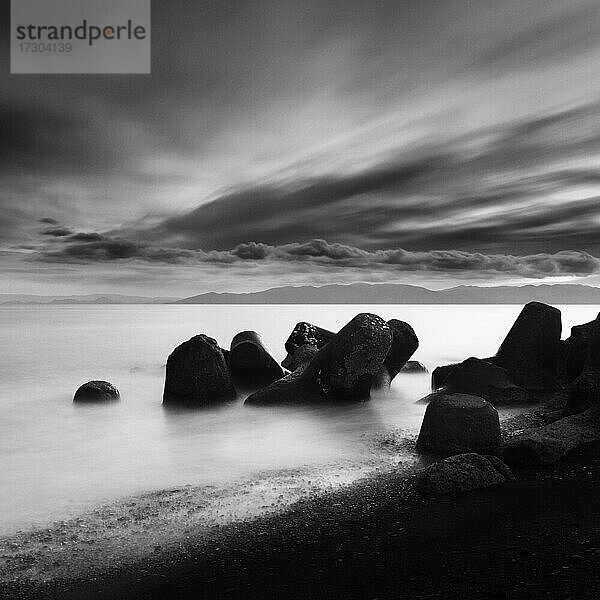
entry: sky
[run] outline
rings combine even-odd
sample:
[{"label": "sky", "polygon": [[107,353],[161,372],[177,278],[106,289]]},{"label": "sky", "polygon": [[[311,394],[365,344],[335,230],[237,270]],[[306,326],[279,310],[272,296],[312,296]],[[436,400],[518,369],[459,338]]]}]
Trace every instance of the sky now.
[{"label": "sky", "polygon": [[595,0],[246,0],[168,1],[152,3],[152,75],[10,75],[8,2],[3,2],[0,23],[0,231],[0,292],[47,294],[111,292],[155,296],[185,296],[211,291],[252,291],[276,286],[363,282],[410,283],[436,289],[461,284],[600,283],[600,4]]}]

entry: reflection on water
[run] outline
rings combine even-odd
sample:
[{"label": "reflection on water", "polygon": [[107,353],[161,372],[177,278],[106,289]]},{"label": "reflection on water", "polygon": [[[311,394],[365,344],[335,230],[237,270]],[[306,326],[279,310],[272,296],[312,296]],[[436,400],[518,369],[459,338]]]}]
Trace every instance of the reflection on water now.
[{"label": "reflection on water", "polygon": [[[306,320],[335,331],[358,312],[370,310],[386,318],[400,318],[412,324],[422,344],[414,357],[430,368],[471,356],[488,356],[495,351],[521,307],[513,306],[231,306],[78,306],[0,308],[0,407],[0,532],[59,518],[102,501],[140,491],[178,485],[227,483],[265,470],[359,461],[372,456],[376,436],[394,427],[417,432],[425,407],[414,402],[429,391],[429,375],[401,375],[395,380],[390,394],[376,394],[370,402],[337,406],[245,407],[242,399],[221,408],[198,410],[164,409],[161,404],[165,358],[175,346],[195,334],[205,332],[226,348],[235,333],[248,329],[258,330],[278,361],[285,357],[284,342],[296,321]],[[91,379],[106,379],[121,390],[122,402],[108,405],[73,405],[71,396],[80,384]],[[561,307],[566,327],[595,318],[598,307]]]}]

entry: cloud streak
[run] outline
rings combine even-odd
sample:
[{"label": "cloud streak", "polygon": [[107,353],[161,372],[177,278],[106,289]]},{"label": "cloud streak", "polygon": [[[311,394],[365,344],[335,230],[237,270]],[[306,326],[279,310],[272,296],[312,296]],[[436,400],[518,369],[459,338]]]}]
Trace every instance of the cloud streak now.
[{"label": "cloud streak", "polygon": [[189,212],[168,218],[150,228],[124,229],[118,232],[129,238],[193,249],[204,248],[225,249],[252,239],[276,245],[299,239],[321,237],[333,242],[345,242],[369,249],[382,249],[399,246],[414,250],[448,247],[463,250],[508,253],[556,252],[575,248],[600,255],[600,104],[592,103],[582,107],[459,136],[443,143],[431,144],[408,155],[389,156],[365,169],[305,179],[289,172],[272,181],[230,190]]}]

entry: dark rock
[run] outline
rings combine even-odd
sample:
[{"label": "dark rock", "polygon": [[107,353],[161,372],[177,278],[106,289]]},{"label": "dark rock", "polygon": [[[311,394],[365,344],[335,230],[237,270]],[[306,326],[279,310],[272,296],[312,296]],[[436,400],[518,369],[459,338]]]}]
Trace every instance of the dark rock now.
[{"label": "dark rock", "polygon": [[99,402],[116,401],[120,400],[120,394],[118,389],[109,382],[97,380],[92,380],[80,386],[75,393],[73,398],[73,402],[90,403]]},{"label": "dark rock", "polygon": [[499,405],[522,404],[532,401],[532,397],[530,393],[514,384],[507,374],[506,370],[487,361],[471,357],[453,368],[444,381],[443,388],[451,393],[461,393],[481,397],[495,406]]},{"label": "dark rock", "polygon": [[425,413],[417,443],[417,449],[422,452],[427,452],[439,454],[458,454],[466,452],[493,453],[497,450],[500,442],[500,427],[498,413],[490,403],[479,397],[462,394],[447,394],[441,391],[430,395],[430,401]]},{"label": "dark rock", "polygon": [[418,339],[412,327],[408,324],[395,318],[387,322],[392,332],[392,343],[384,362],[383,366],[377,374],[373,382],[373,387],[389,387],[390,383],[405,365],[410,357],[414,354],[419,345]]},{"label": "dark rock", "polygon": [[431,385],[432,391],[439,389],[443,386],[445,381],[447,377],[450,373],[459,363],[452,363],[454,364],[445,365],[437,367],[433,370],[431,380]]},{"label": "dark rock", "polygon": [[558,309],[539,302],[531,302],[524,307],[502,344],[495,358],[494,363],[505,368],[515,383],[528,390],[535,391],[550,391],[555,389],[557,384],[558,360],[560,355],[561,321],[561,314]]},{"label": "dark rock", "polygon": [[527,430],[509,439],[504,446],[501,453],[502,460],[511,465],[545,465],[555,463],[574,449],[589,443],[600,441],[600,411],[595,407],[582,413],[566,417],[544,426]]},{"label": "dark rock", "polygon": [[319,403],[325,403],[327,399],[321,387],[318,376],[323,363],[327,360],[329,347],[325,346],[317,352],[313,346],[307,345],[296,350],[295,355],[297,362],[297,367],[292,372],[268,386],[255,392],[246,399],[245,404],[253,406],[268,406]]},{"label": "dark rock", "polygon": [[193,337],[175,348],[167,360],[165,383],[163,398],[163,404],[177,404],[193,406],[206,406],[234,399],[236,395],[223,354],[216,341],[208,336],[202,334]]},{"label": "dark rock", "polygon": [[600,313],[595,320],[584,324],[572,327],[570,337],[565,341],[564,358],[564,369],[566,377],[569,381],[575,380],[582,372],[588,356],[588,349],[591,339],[600,332]]},{"label": "dark rock", "polygon": [[305,367],[316,355],[318,351],[314,346],[308,344],[298,348],[290,358],[290,371],[293,372],[300,368]]},{"label": "dark rock", "polygon": [[505,483],[514,480],[514,476],[508,466],[495,456],[486,456],[475,453],[466,453],[450,457],[432,464],[420,473],[416,480],[417,488],[423,493],[434,495],[441,495],[451,493],[463,492]]},{"label": "dark rock", "polygon": [[408,374],[427,374],[428,370],[425,365],[418,361],[409,360],[402,368],[400,372]]},{"label": "dark rock", "polygon": [[235,387],[242,390],[256,389],[266,386],[283,377],[284,373],[281,367],[270,354],[258,334],[253,331],[244,331],[237,334],[233,339],[231,343],[228,360],[229,370]]},{"label": "dark rock", "polygon": [[328,363],[323,367],[322,382],[324,387],[332,398],[352,400],[363,400],[369,397],[372,383],[375,376],[382,367],[392,344],[392,332],[388,324],[376,315],[368,313],[360,313],[339,331],[327,346],[329,350]]},{"label": "dark rock", "polygon": [[293,371],[292,364],[292,358],[295,352],[303,346],[308,345],[312,346],[318,350],[326,344],[336,335],[332,332],[306,322],[298,322],[289,337],[285,343],[285,348],[288,354],[281,364],[285,368],[290,371]]},{"label": "dark rock", "polygon": [[594,406],[600,406],[600,329],[593,332],[585,347],[585,354],[582,372],[571,385],[569,391],[569,397],[563,412],[564,416],[580,413]]},{"label": "dark rock", "polygon": [[565,416],[574,415],[582,412],[596,405],[600,405],[600,371],[588,371],[580,374],[570,387],[568,400],[561,415]]}]

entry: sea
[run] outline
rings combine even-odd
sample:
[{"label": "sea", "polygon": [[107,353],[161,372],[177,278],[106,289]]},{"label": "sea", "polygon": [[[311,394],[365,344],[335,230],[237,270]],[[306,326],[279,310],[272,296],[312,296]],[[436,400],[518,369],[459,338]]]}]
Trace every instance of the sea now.
[{"label": "sea", "polygon": [[[278,362],[285,357],[284,343],[296,323],[304,320],[336,332],[358,312],[374,312],[385,319],[398,318],[413,325],[421,344],[413,357],[429,369],[472,356],[485,357],[494,354],[522,307],[515,305],[250,305],[51,305],[0,307],[0,535],[44,525],[119,498],[180,485],[230,486],[257,475],[287,469],[301,469],[354,466],[373,460],[374,450],[391,430],[407,437],[417,435],[425,406],[416,402],[430,392],[430,374],[399,374],[389,393],[376,395],[368,402],[332,407],[247,407],[241,399],[222,408],[176,411],[161,406],[167,356],[178,344],[201,332],[211,336],[225,349],[238,331],[256,330]],[[102,405],[76,405],[71,400],[79,385],[93,379],[109,380],[121,390],[122,402]],[[595,319],[599,306],[561,306],[564,338],[572,326]]]}]

